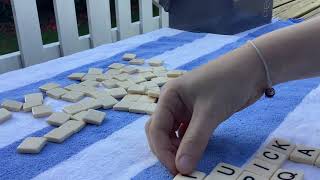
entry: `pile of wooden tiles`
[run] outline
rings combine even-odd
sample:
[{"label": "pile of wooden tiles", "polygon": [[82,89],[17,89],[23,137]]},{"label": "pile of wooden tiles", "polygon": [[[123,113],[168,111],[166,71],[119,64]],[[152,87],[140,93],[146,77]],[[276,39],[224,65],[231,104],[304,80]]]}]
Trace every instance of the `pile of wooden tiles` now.
[{"label": "pile of wooden tiles", "polygon": [[[28,137],[18,146],[17,151],[20,153],[39,153],[48,142],[57,143],[61,143],[71,136],[77,133],[88,124],[101,125],[106,117],[106,113],[97,110],[100,109],[112,109],[118,111],[124,111],[142,114],[151,114],[155,111],[160,93],[160,88],[170,80],[183,75],[186,71],[178,70],[167,71],[162,60],[152,59],[148,61],[149,66],[140,66],[145,64],[145,59],[138,59],[135,54],[125,53],[123,57],[124,62],[128,61],[128,65],[124,63],[114,63],[108,66],[106,71],[101,68],[89,68],[87,73],[81,72],[73,73],[67,77],[75,82],[64,87],[57,83],[51,82],[43,85],[39,88],[41,92],[29,94],[25,95],[25,103],[12,100],[4,100],[1,105],[0,114],[0,124],[12,118],[12,112],[18,112],[22,110],[25,112],[32,112],[34,118],[41,118],[48,117],[47,124],[57,127],[42,137]],[[50,106],[44,104],[44,98],[43,93],[52,98],[74,103],[63,108],[63,112],[54,112]]]}]

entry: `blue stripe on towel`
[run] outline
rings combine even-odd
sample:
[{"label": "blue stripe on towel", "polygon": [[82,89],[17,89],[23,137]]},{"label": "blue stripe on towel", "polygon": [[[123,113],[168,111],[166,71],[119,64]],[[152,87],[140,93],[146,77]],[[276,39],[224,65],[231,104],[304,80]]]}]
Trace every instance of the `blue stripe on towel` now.
[{"label": "blue stripe on towel", "polygon": [[[100,68],[107,68],[110,64],[121,61],[123,55],[127,52],[134,53],[138,55],[139,57],[147,59],[162,54],[167,51],[171,51],[177,48],[186,44],[191,43],[196,40],[202,38],[206,36],[206,34],[202,33],[197,34],[188,32],[183,32],[176,35],[167,37],[162,37],[155,41],[149,42],[130,50],[125,51],[117,54],[107,59],[105,59],[85,65],[62,73],[48,79],[42,80],[38,82],[30,84],[26,86],[0,93],[0,101],[7,98],[12,99],[23,101],[23,95],[34,92],[39,92],[38,87],[46,83],[50,82],[54,82],[58,83],[62,85],[66,85],[76,82],[65,78],[69,75],[74,72],[87,72],[89,68],[93,67]],[[124,61],[120,62],[124,64],[128,62]]]},{"label": "blue stripe on towel", "polygon": [[[295,108],[310,91],[318,86],[320,82],[320,78],[289,82],[276,87],[277,95],[272,99],[267,99],[263,98],[250,107],[236,114],[229,119],[217,128],[210,140],[204,156],[198,165],[198,170],[208,173],[220,162],[225,162],[240,167],[254,154],[266,139],[283,121],[289,112],[293,111]],[[201,57],[178,68],[179,69],[190,70],[237,48],[244,44],[247,40],[252,39],[268,32],[294,24],[290,21],[272,24],[249,34],[245,37],[238,40],[237,42],[231,43],[214,52]],[[143,171],[134,178],[135,180],[144,179],[162,180],[167,179],[172,179],[170,174],[159,162],[153,166]]]}]

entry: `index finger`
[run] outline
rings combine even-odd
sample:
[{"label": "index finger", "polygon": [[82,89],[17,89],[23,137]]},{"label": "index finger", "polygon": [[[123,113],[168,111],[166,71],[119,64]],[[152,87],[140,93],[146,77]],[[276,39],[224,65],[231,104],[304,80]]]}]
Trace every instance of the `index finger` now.
[{"label": "index finger", "polygon": [[149,132],[150,140],[154,148],[155,153],[158,158],[163,165],[167,167],[172,174],[177,174],[177,171],[175,163],[175,159],[177,148],[172,141],[173,135],[178,127],[179,122],[175,118],[175,114],[181,104],[174,91],[164,92],[164,95],[160,97],[157,108],[155,112],[152,117]]}]

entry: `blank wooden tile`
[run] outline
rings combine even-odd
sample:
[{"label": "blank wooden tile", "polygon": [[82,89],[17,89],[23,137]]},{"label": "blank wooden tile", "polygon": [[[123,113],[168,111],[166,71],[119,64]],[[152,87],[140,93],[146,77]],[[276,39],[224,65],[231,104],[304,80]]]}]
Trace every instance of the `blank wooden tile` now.
[{"label": "blank wooden tile", "polygon": [[90,96],[91,93],[97,90],[97,88],[93,87],[86,86],[83,86],[79,87],[80,88],[73,90],[76,91],[77,91],[85,93],[86,96]]},{"label": "blank wooden tile", "polygon": [[94,75],[102,74],[103,73],[103,69],[99,68],[89,68],[88,73],[89,74],[96,74]]},{"label": "blank wooden tile", "polygon": [[295,148],[295,144],[291,143],[290,142],[279,138],[274,138],[276,139],[271,140],[269,144],[268,143],[267,148],[274,150],[283,154],[285,154],[289,156],[291,153]]},{"label": "blank wooden tile", "polygon": [[44,92],[45,92],[52,89],[60,87],[60,85],[56,83],[47,83],[47,84],[40,86],[39,89]]},{"label": "blank wooden tile", "polygon": [[69,85],[68,85],[63,88],[70,91],[74,91],[82,87],[81,85],[74,83]]},{"label": "blank wooden tile", "polygon": [[164,60],[151,59],[153,60],[151,60],[147,63],[151,66],[158,67],[158,66],[162,66],[164,62],[162,61]]},{"label": "blank wooden tile", "polygon": [[320,168],[320,154],[315,163],[315,166]]},{"label": "blank wooden tile", "polygon": [[160,91],[160,87],[156,86],[158,87],[147,87],[147,92],[149,90],[156,91]]},{"label": "blank wooden tile", "polygon": [[85,73],[73,73],[67,77],[70,79],[73,80],[79,80],[79,81],[87,74]]},{"label": "blank wooden tile", "polygon": [[284,162],[288,159],[288,156],[286,155],[273,150],[267,148],[263,150],[259,153],[258,152],[257,158],[270,163],[278,166],[278,167],[282,166]]},{"label": "blank wooden tile", "polygon": [[23,105],[23,104],[24,103],[13,100],[4,100],[1,105],[1,107],[6,109],[10,111],[17,112],[19,112],[21,109]]},{"label": "blank wooden tile", "polygon": [[59,127],[59,128],[64,129],[67,131],[72,131],[73,133],[77,133],[81,130],[86,126],[86,123],[84,121],[80,120],[68,120],[68,121]]},{"label": "blank wooden tile", "polygon": [[138,72],[138,69],[136,67],[132,66],[127,66],[123,67],[121,70],[120,68],[120,72],[124,73],[133,74]]},{"label": "blank wooden tile", "polygon": [[203,180],[205,178],[206,174],[202,172],[196,171],[194,172],[193,173],[189,175],[185,175],[179,174],[175,176],[173,180]]},{"label": "blank wooden tile", "polygon": [[261,176],[255,174],[247,171],[246,171],[242,172],[242,173],[238,179],[235,180],[269,180],[268,178]]},{"label": "blank wooden tile", "polygon": [[152,67],[152,71],[154,72],[159,71],[165,71],[166,73],[167,69],[167,68],[163,66],[160,66],[156,67]]},{"label": "blank wooden tile", "polygon": [[135,94],[145,94],[146,88],[146,87],[142,85],[138,85],[136,84],[134,85],[129,87],[128,89],[128,93]]},{"label": "blank wooden tile", "polygon": [[144,59],[131,59],[133,60],[129,61],[129,64],[134,65],[143,65],[145,63]]},{"label": "blank wooden tile", "polygon": [[96,80],[96,81],[101,82],[106,81],[104,80],[112,79],[112,76],[110,76],[106,74],[100,74],[102,75],[97,75]]},{"label": "blank wooden tile", "polygon": [[112,88],[117,88],[118,87],[117,82],[119,81],[113,80],[106,80],[102,82],[102,85],[107,88],[111,89]]},{"label": "blank wooden tile", "polygon": [[113,97],[118,99],[119,98],[123,98],[126,94],[127,96],[127,91],[123,88],[112,88],[114,89],[110,89],[110,95],[113,96]]},{"label": "blank wooden tile", "polygon": [[43,148],[46,144],[47,143],[47,139],[42,137],[27,137],[27,138],[23,140],[23,141],[17,148],[18,153],[27,154],[38,154]]},{"label": "blank wooden tile", "polygon": [[41,93],[33,93],[31,94],[25,95],[25,103],[35,106],[39,106],[39,105],[43,104],[43,94]]},{"label": "blank wooden tile", "polygon": [[138,75],[136,76],[127,78],[129,79],[127,80],[137,84],[148,81],[143,77],[144,76]]},{"label": "blank wooden tile", "polygon": [[110,69],[106,71],[105,74],[110,76],[115,75],[121,74],[121,73],[119,69]]},{"label": "blank wooden tile", "polygon": [[69,92],[65,89],[63,88],[56,88],[51,90],[50,90],[46,92],[47,95],[52,98],[57,99],[59,99],[65,94]]},{"label": "blank wooden tile", "polygon": [[135,54],[131,53],[128,53],[124,54],[122,58],[123,58],[123,60],[129,61],[136,58],[138,56]]},{"label": "blank wooden tile", "polygon": [[68,92],[61,97],[61,99],[69,102],[75,102],[73,103],[80,101],[83,97],[84,99],[85,93],[77,91],[71,91],[69,92]]},{"label": "blank wooden tile", "polygon": [[302,163],[307,164],[314,165],[315,162],[320,153],[320,149],[315,148],[311,147],[309,147],[302,145],[297,145],[293,152],[290,155],[290,160],[298,163]]},{"label": "blank wooden tile", "polygon": [[52,108],[50,106],[46,105],[42,105],[40,106],[32,107],[32,113],[34,118],[41,118],[50,116],[53,112]]},{"label": "blank wooden tile", "polygon": [[85,120],[84,119],[84,118],[88,112],[89,111],[82,111],[80,112],[75,114],[71,116],[71,119],[81,121]]},{"label": "blank wooden tile", "polygon": [[119,85],[117,86],[125,89],[127,90],[130,86],[132,86],[136,84],[130,81],[126,80],[127,81],[120,81],[115,84]]},{"label": "blank wooden tile", "polygon": [[102,107],[102,105],[97,99],[91,98],[86,98],[84,99],[80,101],[79,100],[79,104],[80,104],[86,109],[84,110],[94,109],[98,109]]},{"label": "blank wooden tile", "polygon": [[224,163],[219,163],[210,173],[206,179],[207,180],[213,180],[217,179],[226,180],[232,180],[237,179],[240,175],[242,171],[241,169],[232,165]]},{"label": "blank wooden tile", "polygon": [[159,86],[155,83],[151,81],[146,81],[148,82],[143,82],[139,84],[142,85],[146,87],[147,89],[150,88],[154,87],[158,87]]},{"label": "blank wooden tile", "polygon": [[84,86],[95,87],[99,86],[100,82],[92,80],[88,80],[81,82],[80,85]]},{"label": "blank wooden tile", "polygon": [[148,89],[147,94],[149,97],[158,98],[160,97],[160,90],[149,90]]},{"label": "blank wooden tile", "polygon": [[278,168],[278,166],[276,165],[274,165],[265,161],[263,161],[259,159],[253,159],[247,166],[245,169],[245,170],[256,174],[267,178],[271,178],[271,176],[275,173]]},{"label": "blank wooden tile", "polygon": [[129,78],[129,74],[127,73],[120,73],[122,74],[114,75],[113,74],[113,79],[120,81],[125,81]]},{"label": "blank wooden tile", "polygon": [[93,81],[97,81],[98,74],[86,74],[85,76],[81,78],[81,81],[89,81],[87,80]]},{"label": "blank wooden tile", "polygon": [[142,73],[148,72],[152,72],[152,67],[138,66],[135,67],[137,68],[139,73],[141,74]]},{"label": "blank wooden tile", "polygon": [[146,95],[142,95],[138,100],[137,102],[141,102],[154,103],[156,102],[156,98],[150,97]]},{"label": "blank wooden tile", "polygon": [[92,91],[88,93],[88,96],[96,99],[102,98],[108,96],[110,96],[110,93],[108,91],[104,90],[95,90],[97,91]]},{"label": "blank wooden tile", "polygon": [[53,112],[55,113],[51,114],[47,120],[47,123],[54,126],[60,126],[70,119],[71,117],[70,115],[63,112]]},{"label": "blank wooden tile", "polygon": [[142,76],[147,80],[151,80],[153,78],[158,77],[152,72],[144,72],[140,74],[142,75],[140,76]]},{"label": "blank wooden tile", "polygon": [[105,118],[106,114],[107,113],[95,110],[90,109],[89,111],[88,109],[88,113],[84,116],[84,121],[87,123],[97,125],[101,125]]},{"label": "blank wooden tile", "polygon": [[117,104],[113,106],[113,109],[117,111],[125,111],[129,112],[129,109],[132,104],[136,102],[126,101],[121,100],[121,101],[117,103]]},{"label": "blank wooden tile", "polygon": [[288,170],[280,169],[273,175],[274,176],[270,179],[273,180],[303,180],[304,178],[304,173],[302,172]]},{"label": "blank wooden tile", "polygon": [[77,103],[75,104],[74,104],[67,106],[63,108],[63,111],[67,113],[67,114],[71,114],[72,115],[80,112],[86,110],[86,108],[81,104]]},{"label": "blank wooden tile", "polygon": [[181,70],[172,70],[168,72],[167,71],[167,76],[170,77],[178,77],[184,74],[183,73]]},{"label": "blank wooden tile", "polygon": [[168,82],[169,81],[167,77],[156,77],[158,78],[153,78],[152,81],[153,82],[159,86],[161,87],[162,86]]},{"label": "blank wooden tile", "polygon": [[128,94],[124,97],[123,98],[122,100],[125,101],[137,102],[142,95],[136,94]]},{"label": "blank wooden tile", "polygon": [[118,70],[124,67],[126,65],[124,64],[118,63],[114,63],[108,66],[110,69],[118,69]]},{"label": "blank wooden tile", "polygon": [[167,77],[167,71],[154,71],[153,73],[158,77]]},{"label": "blank wooden tile", "polygon": [[104,110],[105,109],[109,109],[113,108],[114,105],[118,103],[118,99],[117,101],[114,97],[110,96],[105,96],[107,97],[99,98],[98,100],[102,105]]},{"label": "blank wooden tile", "polygon": [[33,107],[38,106],[40,105],[36,105],[31,103],[24,103],[22,109],[24,112],[31,112],[32,108]]},{"label": "blank wooden tile", "polygon": [[8,120],[12,117],[12,113],[9,111],[3,108],[1,108],[0,111],[0,124],[1,124]]},{"label": "blank wooden tile", "polygon": [[44,137],[50,142],[59,143],[61,143],[71,136],[74,132],[70,129],[65,128],[61,128],[63,125],[59,127],[52,130],[43,136]]},{"label": "blank wooden tile", "polygon": [[145,111],[147,114],[151,115],[155,112],[157,105],[156,103],[149,103]]},{"label": "blank wooden tile", "polygon": [[129,112],[141,114],[146,114],[146,110],[148,107],[149,103],[139,102],[135,102],[134,104],[133,102],[129,108]]}]

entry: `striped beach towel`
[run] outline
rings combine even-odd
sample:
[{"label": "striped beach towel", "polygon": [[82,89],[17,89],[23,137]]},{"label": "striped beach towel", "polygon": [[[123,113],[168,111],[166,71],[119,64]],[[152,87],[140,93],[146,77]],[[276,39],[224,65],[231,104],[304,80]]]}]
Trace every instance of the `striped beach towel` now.
[{"label": "striped beach towel", "polygon": [[[48,143],[41,153],[36,155],[17,154],[16,149],[23,139],[30,136],[42,136],[54,128],[46,123],[45,119],[34,119],[30,113],[14,113],[12,119],[0,125],[0,180],[21,180],[25,179],[46,180],[61,180],[65,179],[80,180],[108,180],[137,179],[151,180],[164,180],[173,178],[170,174],[159,162],[149,149],[144,130],[144,126],[149,116],[106,110],[107,118],[101,126],[86,126],[82,131],[68,139],[62,144]],[[91,67],[105,68],[110,64],[121,61],[123,54],[128,52],[137,54],[140,58],[149,59],[154,58],[164,60],[167,69],[174,69],[191,70],[243,45],[247,41],[277,29],[292,25],[293,21],[275,21],[270,24],[233,36],[229,36],[209,34],[198,34],[166,28],[142,35],[137,36],[115,43],[99,47],[30,67],[0,75],[0,102],[6,99],[13,99],[23,101],[23,96],[28,93],[39,92],[38,87],[49,82],[55,82],[65,86],[75,82],[66,77],[74,72],[86,72]],[[263,98],[250,107],[236,114],[224,123],[214,132],[203,157],[199,164],[197,169],[208,174],[220,161],[240,167],[244,166],[261,147],[273,137],[280,137],[294,142],[320,148],[320,86],[320,78],[304,80],[290,82],[276,86],[277,94],[272,100]],[[306,180],[320,180],[320,169],[311,166],[286,162],[284,168],[304,171]],[[69,103],[46,97],[45,103],[53,107],[55,111],[60,111]]]}]

